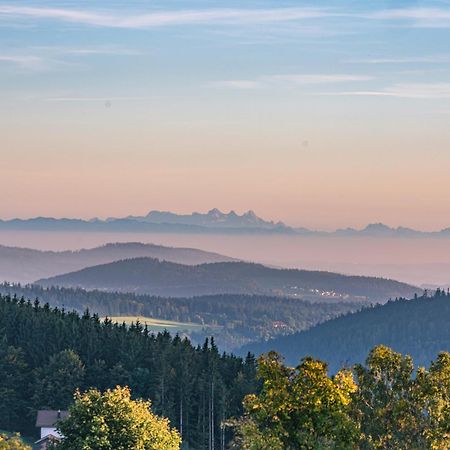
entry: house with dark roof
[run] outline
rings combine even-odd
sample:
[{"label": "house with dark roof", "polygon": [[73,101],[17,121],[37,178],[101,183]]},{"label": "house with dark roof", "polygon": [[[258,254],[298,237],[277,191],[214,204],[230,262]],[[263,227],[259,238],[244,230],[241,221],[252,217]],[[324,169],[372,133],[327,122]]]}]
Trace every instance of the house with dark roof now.
[{"label": "house with dark roof", "polygon": [[49,410],[39,410],[37,416],[36,423],[36,427],[40,429],[40,438],[35,444],[39,450],[43,450],[47,449],[50,444],[57,441],[61,440],[61,434],[57,431],[56,427],[58,422],[68,417],[68,411],[64,411],[58,410],[59,411]]}]

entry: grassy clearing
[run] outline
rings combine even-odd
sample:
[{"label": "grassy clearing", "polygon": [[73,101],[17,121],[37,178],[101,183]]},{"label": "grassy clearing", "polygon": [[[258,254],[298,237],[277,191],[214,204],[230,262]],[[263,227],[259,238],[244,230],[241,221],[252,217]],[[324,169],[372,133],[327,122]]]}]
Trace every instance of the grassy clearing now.
[{"label": "grassy clearing", "polygon": [[116,322],[120,324],[124,322],[128,325],[139,320],[142,325],[146,324],[151,331],[158,332],[166,330],[172,332],[195,331],[200,331],[207,326],[194,323],[188,323],[157,319],[149,317],[139,316],[114,316],[110,318],[113,322]]}]

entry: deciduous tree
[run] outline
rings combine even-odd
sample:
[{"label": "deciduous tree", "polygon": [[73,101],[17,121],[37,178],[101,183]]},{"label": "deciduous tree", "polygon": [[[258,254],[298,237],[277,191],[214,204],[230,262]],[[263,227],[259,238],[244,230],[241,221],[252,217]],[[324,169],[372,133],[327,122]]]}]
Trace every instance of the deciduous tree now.
[{"label": "deciduous tree", "polygon": [[18,435],[13,435],[15,436],[10,437],[4,434],[0,434],[0,450],[31,450],[31,447],[23,443],[23,442]]},{"label": "deciduous tree", "polygon": [[351,449],[359,435],[357,427],[349,415],[350,411],[351,394],[357,389],[350,371],[342,371],[333,377],[328,376],[326,363],[306,357],[296,369],[287,368],[278,354],[274,353],[259,358],[258,375],[262,381],[262,388],[259,394],[248,395],[244,401],[246,414],[237,428],[242,447],[250,450],[289,449],[317,449],[322,448]]},{"label": "deciduous tree", "polygon": [[65,438],[55,447],[60,450],[179,450],[181,441],[178,431],[170,427],[168,420],[157,416],[151,412],[150,402],[139,400],[132,400],[129,388],[117,387],[102,393],[95,389],[76,394],[74,403],[69,410],[69,417],[59,423],[59,430]]}]

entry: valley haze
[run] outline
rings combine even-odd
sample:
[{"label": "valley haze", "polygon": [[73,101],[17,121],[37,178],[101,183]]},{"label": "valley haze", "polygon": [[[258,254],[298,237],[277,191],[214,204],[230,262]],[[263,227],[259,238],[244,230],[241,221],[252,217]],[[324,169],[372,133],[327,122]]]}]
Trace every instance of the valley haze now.
[{"label": "valley haze", "polygon": [[[60,251],[90,248],[115,242],[139,242],[164,246],[191,247],[243,260],[257,262],[276,267],[322,270],[347,274],[385,277],[428,288],[447,287],[450,283],[450,238],[448,229],[434,232],[418,231],[403,227],[392,228],[382,224],[374,224],[359,230],[350,228],[337,230],[333,232],[317,231],[293,227],[280,222],[259,218],[252,210],[240,215],[234,212],[224,213],[215,208],[205,213],[179,214],[170,212],[152,211],[147,215],[92,220],[43,218],[7,220],[0,221],[0,244],[13,247],[27,247],[31,249]],[[40,277],[38,273],[36,277],[21,277],[22,281],[32,281]],[[20,281],[15,277],[10,281]]]}]

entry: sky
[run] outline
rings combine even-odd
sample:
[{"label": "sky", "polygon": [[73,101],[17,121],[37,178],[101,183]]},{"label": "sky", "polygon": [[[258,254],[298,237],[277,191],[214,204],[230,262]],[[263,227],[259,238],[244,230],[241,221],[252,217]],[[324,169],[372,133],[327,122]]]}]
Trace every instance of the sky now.
[{"label": "sky", "polygon": [[251,209],[266,218],[315,229],[333,229],[345,226],[361,227],[376,222],[433,230],[450,226],[450,127],[450,1],[347,1],[233,1],[220,1],[66,0],[44,1],[0,0],[0,218],[46,216],[83,218],[134,215],[157,209],[185,213],[215,208],[240,212]]}]

